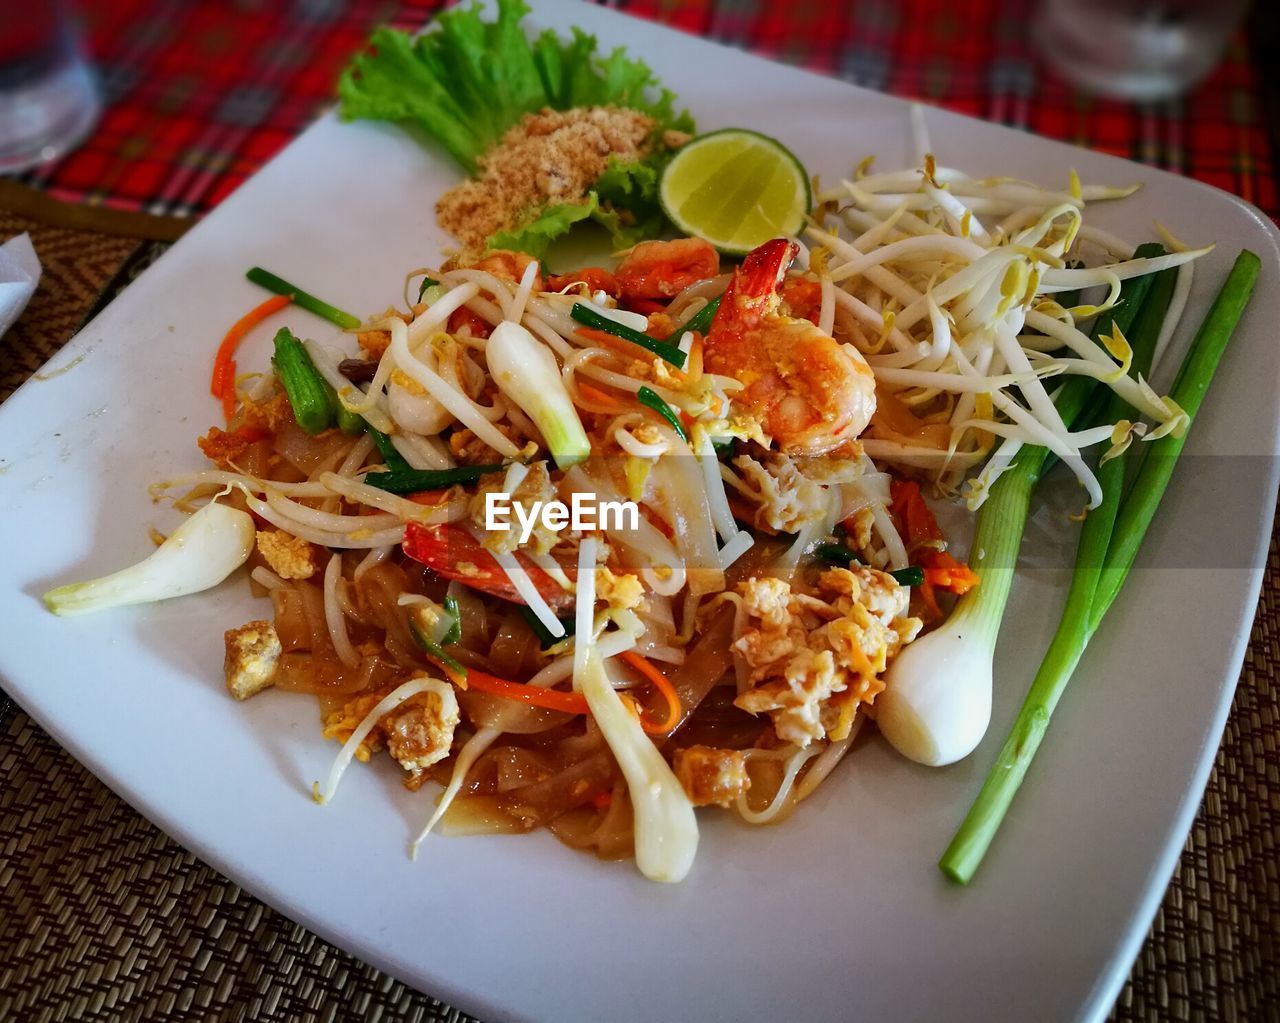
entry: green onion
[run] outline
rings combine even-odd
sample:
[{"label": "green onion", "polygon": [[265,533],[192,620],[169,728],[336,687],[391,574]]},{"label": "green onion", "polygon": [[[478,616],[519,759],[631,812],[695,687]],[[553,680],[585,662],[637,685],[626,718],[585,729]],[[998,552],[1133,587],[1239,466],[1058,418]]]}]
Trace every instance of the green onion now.
[{"label": "green onion", "polygon": [[379,489],[396,494],[406,494],[443,489],[454,485],[472,483],[484,476],[502,471],[507,467],[499,464],[464,466],[440,470],[398,469],[386,472],[369,472],[363,478],[364,482]]},{"label": "green onion", "polygon": [[465,676],[467,672],[465,667],[455,658],[444,650],[442,646],[431,639],[423,632],[411,615],[409,621],[411,633],[419,645],[430,655],[445,664],[458,674]]},{"label": "green onion", "polygon": [[840,565],[863,564],[862,559],[852,550],[842,544],[830,542],[824,542],[815,546],[812,551],[813,555],[827,562]]},{"label": "green onion", "polygon": [[688,443],[688,436],[679,418],[672,408],[654,391],[647,386],[641,386],[637,393],[637,398],[642,404],[661,415],[673,428],[680,438]]},{"label": "green onion", "polygon": [[[1082,530],[1074,573],[1062,619],[1007,740],[974,803],[939,864],[949,879],[964,884],[971,880],[1005,816],[1046,731],[1050,719],[1084,651],[1123,584],[1172,475],[1175,462],[1185,444],[1186,432],[1180,437],[1168,435],[1130,454],[1141,465],[1131,487],[1125,492],[1125,458],[1117,457],[1100,468],[1099,477],[1104,483],[1104,502],[1090,513]],[[1200,328],[1175,382],[1171,396],[1193,422],[1226,346],[1251,295],[1261,265],[1256,254],[1241,252]],[[1166,277],[1133,333],[1134,364],[1148,364],[1167,308],[1155,299],[1171,292],[1172,281]]]},{"label": "green onion", "polygon": [[449,594],[444,598],[444,609],[451,621],[440,641],[441,645],[453,645],[461,640],[461,617],[460,606],[455,596]]},{"label": "green onion", "polygon": [[685,332],[690,331],[696,332],[705,336],[708,332],[713,322],[716,313],[722,301],[723,295],[716,297],[696,313],[684,324],[675,331],[666,339],[668,343],[678,345]]},{"label": "green onion", "polygon": [[[1020,449],[1007,470],[992,483],[989,495],[978,512],[969,562],[980,584],[960,598],[943,628],[937,629],[908,646],[893,662],[886,675],[887,687],[877,700],[877,724],[882,734],[899,752],[918,762],[934,766],[952,763],[970,754],[986,732],[990,718],[994,652],[1034,491],[1050,460],[1047,448],[1027,445]],[[1120,304],[1108,315],[1100,316],[1092,334],[1095,338],[1109,330],[1113,321],[1127,334],[1151,287],[1150,276],[1124,281]],[[1069,379],[1060,389],[1054,403],[1068,428],[1089,408],[1097,381],[1082,376]]]},{"label": "green onion", "polygon": [[542,435],[558,467],[564,469],[583,461],[591,454],[591,443],[550,348],[520,324],[508,319],[495,327],[486,344],[485,357],[491,376],[501,392],[533,421]]},{"label": "green onion", "polygon": [[429,631],[424,627],[424,623],[419,621],[417,612],[428,610],[425,605],[412,609],[408,616],[409,625],[414,638],[423,649],[431,655],[446,664],[455,671],[465,676],[466,668],[457,660],[445,651],[444,647],[456,644],[461,638],[461,613],[457,598],[448,594],[443,601],[443,611]]},{"label": "green onion", "polygon": [[571,307],[570,314],[574,320],[584,325],[610,334],[638,345],[677,367],[683,369],[687,356],[678,346],[651,337],[617,322],[610,318],[601,314],[585,303],[577,302]]},{"label": "green onion", "polygon": [[387,468],[391,472],[382,475],[389,475],[399,473],[405,473],[414,471],[410,465],[398,451],[388,435],[369,425],[368,430]]},{"label": "green onion", "polygon": [[60,586],[45,593],[42,598],[51,612],[65,616],[136,604],[150,603],[206,590],[220,583],[245,562],[254,550],[255,529],[253,518],[246,512],[213,499],[189,517],[142,561],[101,578]]},{"label": "green onion", "polygon": [[307,434],[316,435],[334,424],[334,410],[330,398],[331,390],[312,362],[303,345],[288,328],[281,328],[274,337],[275,350],[272,363],[289,399],[297,423]]},{"label": "green onion", "polygon": [[518,610],[522,617],[534,632],[543,648],[548,648],[562,641],[568,636],[574,635],[576,622],[572,617],[559,619],[565,630],[565,634],[559,637],[552,635],[535,613],[528,607],[524,605],[519,605]]},{"label": "green onion", "polygon": [[925,578],[923,569],[918,566],[910,566],[905,568],[892,571],[889,573],[899,585],[911,587],[923,585]]},{"label": "green onion", "polygon": [[360,319],[321,300],[260,267],[253,267],[245,275],[252,282],[276,294],[287,295],[293,303],[345,329],[352,329],[360,325]]},{"label": "green onion", "polygon": [[[1126,493],[1116,521],[1116,540],[1108,547],[1107,560],[1093,604],[1092,622],[1094,629],[1116,597],[1136,557],[1137,550],[1171,478],[1175,463],[1185,444],[1191,422],[1181,436],[1170,435],[1141,446],[1137,474]],[[1237,258],[1228,277],[1200,328],[1175,380],[1171,396],[1193,422],[1230,338],[1252,294],[1260,268],[1259,257],[1245,249]]]},{"label": "green onion", "polygon": [[334,413],[337,426],[344,433],[354,436],[358,436],[366,431],[367,423],[363,416],[347,409],[332,386],[325,382],[330,403]]}]

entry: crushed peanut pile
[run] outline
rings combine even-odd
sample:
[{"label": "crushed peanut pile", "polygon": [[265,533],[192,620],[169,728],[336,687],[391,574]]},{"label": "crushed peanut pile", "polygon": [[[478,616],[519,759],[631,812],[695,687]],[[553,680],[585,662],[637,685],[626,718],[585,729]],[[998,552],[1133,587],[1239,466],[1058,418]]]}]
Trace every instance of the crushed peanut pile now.
[{"label": "crushed peanut pile", "polygon": [[637,111],[612,107],[589,107],[558,111],[548,109],[528,114],[507,132],[495,147],[479,159],[480,175],[446,192],[436,206],[438,223],[462,243],[464,259],[484,254],[486,240],[497,232],[517,228],[535,211],[548,204],[583,202],[613,155],[624,163],[643,158],[649,151],[649,141],[657,122]]}]

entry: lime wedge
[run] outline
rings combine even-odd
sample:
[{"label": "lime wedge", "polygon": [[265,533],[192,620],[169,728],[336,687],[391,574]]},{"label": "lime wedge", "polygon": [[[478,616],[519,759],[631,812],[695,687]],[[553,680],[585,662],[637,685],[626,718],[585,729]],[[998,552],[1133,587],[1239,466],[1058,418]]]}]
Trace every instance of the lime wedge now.
[{"label": "lime wedge", "polygon": [[665,169],[660,186],[660,198],[666,214],[681,232],[705,239],[726,255],[741,255],[774,237],[795,235],[800,231],[811,202],[808,173],[795,155],[775,139],[746,129],[725,129],[697,137],[680,148]]}]

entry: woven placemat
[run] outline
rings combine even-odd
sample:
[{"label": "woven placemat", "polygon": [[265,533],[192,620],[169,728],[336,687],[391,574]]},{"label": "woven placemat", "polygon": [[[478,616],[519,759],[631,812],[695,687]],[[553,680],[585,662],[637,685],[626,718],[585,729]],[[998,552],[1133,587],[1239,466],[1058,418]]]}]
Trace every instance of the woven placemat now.
[{"label": "woven placemat", "polygon": [[[152,1020],[164,1018],[275,1021],[360,1019],[463,1022],[472,1018],[408,987],[339,950],[267,907],[183,849],[111,793],[16,707],[0,698],[0,1020]],[[1170,887],[1111,1017],[1119,1021],[1280,1021],[1280,684],[1280,547],[1273,536],[1263,593],[1239,688],[1207,791]],[[0,400],[51,356],[89,312],[111,299],[163,246],[37,223],[0,210],[0,240],[30,229],[46,270],[40,290],[19,323],[0,343]]]}]

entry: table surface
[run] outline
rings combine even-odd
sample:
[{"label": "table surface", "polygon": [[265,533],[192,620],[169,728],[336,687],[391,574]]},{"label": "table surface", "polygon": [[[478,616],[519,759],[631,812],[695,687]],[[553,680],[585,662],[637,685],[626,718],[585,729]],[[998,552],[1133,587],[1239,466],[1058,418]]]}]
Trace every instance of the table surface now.
[{"label": "table surface", "polygon": [[[275,913],[205,866],[117,799],[0,695],[0,949],[0,1019],[153,1019],[164,1015],[283,1020],[348,1018],[465,1019],[460,1013],[358,962]],[[60,161],[0,185],[0,239],[31,231],[46,274],[28,310],[0,344],[0,401],[46,360],[77,328],[163,250],[164,242],[219,202],[330,104],[335,76],[375,23],[415,27],[440,5],[430,2],[299,0],[295,3],[119,0],[86,12],[86,34],[108,106],[96,130],[79,150]],[[1137,105],[1086,97],[1044,68],[1029,41],[1024,0],[800,2],[774,6],[761,0],[642,1],[618,6],[714,39],[857,82],[1193,176],[1240,195],[1274,216],[1280,213],[1266,89],[1275,85],[1258,58],[1273,30],[1263,17],[1235,38],[1222,67],[1185,99]],[[1274,670],[1280,659],[1280,549],[1273,543],[1252,642],[1216,766],[1178,869],[1112,1018],[1123,1020],[1280,1018],[1280,750],[1280,703]]]}]

